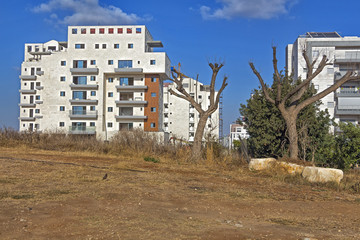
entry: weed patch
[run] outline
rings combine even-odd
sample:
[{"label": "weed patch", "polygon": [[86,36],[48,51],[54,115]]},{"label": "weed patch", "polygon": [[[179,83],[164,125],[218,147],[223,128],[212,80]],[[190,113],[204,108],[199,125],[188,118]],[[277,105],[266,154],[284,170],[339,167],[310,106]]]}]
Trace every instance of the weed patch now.
[{"label": "weed patch", "polygon": [[160,161],[161,160],[151,157],[144,157],[144,161],[148,162],[159,163]]}]

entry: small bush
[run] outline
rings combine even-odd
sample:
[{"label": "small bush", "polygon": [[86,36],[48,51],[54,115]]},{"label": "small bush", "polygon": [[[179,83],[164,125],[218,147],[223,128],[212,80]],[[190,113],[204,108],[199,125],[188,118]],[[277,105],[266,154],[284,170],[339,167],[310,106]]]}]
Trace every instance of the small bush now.
[{"label": "small bush", "polygon": [[144,160],[148,162],[159,163],[160,161],[158,159],[151,157],[144,157]]}]

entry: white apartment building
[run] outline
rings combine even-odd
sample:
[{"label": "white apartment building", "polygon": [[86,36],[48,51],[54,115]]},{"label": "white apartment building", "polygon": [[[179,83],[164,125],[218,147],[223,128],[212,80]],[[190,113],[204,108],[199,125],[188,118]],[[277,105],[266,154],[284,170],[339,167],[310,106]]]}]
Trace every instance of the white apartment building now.
[{"label": "white apartment building", "polygon": [[170,61],[165,52],[153,52],[154,48],[163,46],[160,41],[154,41],[151,35],[145,26],[69,26],[68,31],[68,39],[65,43],[53,40],[43,43],[33,43],[25,44],[24,61],[21,66],[20,113],[19,119],[20,131],[28,130],[33,131],[58,131],[70,134],[80,134],[95,135],[105,139],[110,138],[113,134],[122,129],[141,128],[145,131],[156,132],[162,131],[163,121],[163,80],[168,79],[170,75]]},{"label": "white apartment building", "polygon": [[[290,73],[292,71],[295,77],[306,78],[307,69],[305,61],[301,53],[305,49],[311,61],[318,59],[317,65],[320,62],[323,55],[327,56],[331,64],[325,67],[324,69],[312,82],[317,90],[321,91],[331,85],[342,77],[348,70],[357,71],[360,69],[360,37],[342,37],[336,32],[329,32],[325,33],[317,32],[309,32],[304,35],[299,36],[293,44],[289,44],[286,49],[286,67]],[[335,92],[328,95],[321,100],[322,102],[320,109],[323,110],[327,108],[331,116],[337,121],[349,121],[359,125],[360,121],[360,81],[352,81],[344,84]]]},{"label": "white apartment building", "polygon": [[240,140],[240,138],[243,139],[247,139],[250,137],[246,129],[244,124],[230,124],[230,128],[229,143],[229,148],[233,148],[234,146],[233,142],[235,141],[233,140]]},{"label": "white apartment building", "polygon": [[[177,97],[169,92],[169,89],[176,91],[176,84],[169,82],[165,82],[163,91],[164,97],[163,96],[164,107],[164,123],[163,127],[166,132],[169,132],[170,137],[176,137],[191,142],[194,140],[195,133],[198,121],[199,121],[199,112],[187,101]],[[189,94],[193,96],[196,101],[201,104],[203,109],[207,109],[210,104],[210,85],[205,85],[191,78],[183,78],[183,86]],[[208,119],[208,121],[205,127],[204,136],[208,136],[210,134],[217,139],[219,138],[219,107]],[[216,97],[217,91],[215,95]]]}]

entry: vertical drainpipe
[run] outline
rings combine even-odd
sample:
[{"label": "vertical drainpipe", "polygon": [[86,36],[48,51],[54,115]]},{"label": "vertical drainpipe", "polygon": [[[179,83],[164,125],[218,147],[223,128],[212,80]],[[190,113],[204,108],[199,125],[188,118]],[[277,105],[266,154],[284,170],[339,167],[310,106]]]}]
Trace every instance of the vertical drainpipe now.
[{"label": "vertical drainpipe", "polygon": [[106,77],[104,73],[103,78],[103,116],[102,131],[105,132],[105,141],[108,141],[107,134],[106,118],[105,113],[106,115]]}]

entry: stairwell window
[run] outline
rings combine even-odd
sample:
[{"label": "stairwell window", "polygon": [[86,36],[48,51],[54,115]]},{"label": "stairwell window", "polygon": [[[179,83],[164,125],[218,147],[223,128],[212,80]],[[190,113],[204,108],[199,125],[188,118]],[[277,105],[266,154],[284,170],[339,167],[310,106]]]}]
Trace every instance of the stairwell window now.
[{"label": "stairwell window", "polygon": [[156,60],[150,60],[150,65],[155,65],[156,64]]},{"label": "stairwell window", "polygon": [[156,97],[156,93],[154,92],[152,92],[151,95],[151,97]]},{"label": "stairwell window", "polygon": [[108,65],[113,65],[113,60],[108,60]]},{"label": "stairwell window", "polygon": [[119,49],[119,44],[114,44],[114,49]]},{"label": "stairwell window", "polygon": [[108,92],[108,97],[113,97],[113,92]]},{"label": "stairwell window", "polygon": [[60,79],[60,81],[64,82],[66,79],[66,77],[65,76],[61,76]]},{"label": "stairwell window", "polygon": [[66,61],[61,61],[61,66],[66,66]]},{"label": "stairwell window", "polygon": [[133,44],[131,43],[128,44],[128,49],[133,49]]},{"label": "stairwell window", "polygon": [[151,82],[156,82],[156,78],[152,77],[154,78],[151,78]]},{"label": "stairwell window", "polygon": [[59,111],[65,111],[65,106],[60,106]]},{"label": "stairwell window", "polygon": [[156,112],[156,107],[151,107],[151,112]]},{"label": "stairwell window", "polygon": [[90,63],[92,65],[96,65],[96,60],[91,60]]},{"label": "stairwell window", "polygon": [[107,111],[108,109],[108,112],[113,112],[113,107],[108,107]]},{"label": "stairwell window", "polygon": [[65,96],[65,91],[60,91],[60,96]]}]

